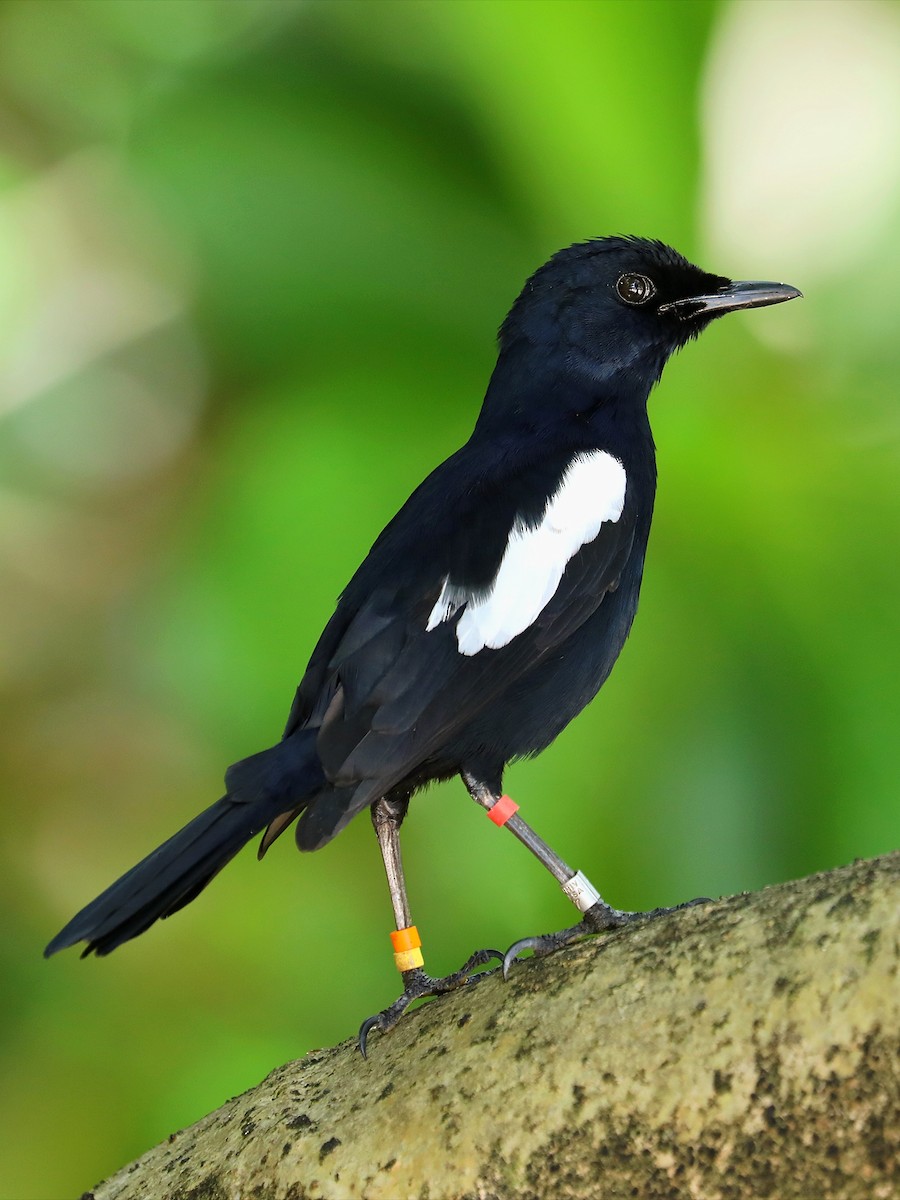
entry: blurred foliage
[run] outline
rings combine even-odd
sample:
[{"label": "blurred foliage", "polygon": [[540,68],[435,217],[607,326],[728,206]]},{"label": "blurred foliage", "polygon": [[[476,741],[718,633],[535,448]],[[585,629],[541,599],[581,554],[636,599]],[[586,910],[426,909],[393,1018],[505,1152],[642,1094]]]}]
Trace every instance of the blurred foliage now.
[{"label": "blurred foliage", "polygon": [[[547,839],[626,908],[754,887],[896,846],[900,653],[898,314],[900,310],[900,14],[895,3],[529,0],[5,0],[0,13],[0,794],[3,800],[0,1196],[24,1200],[71,1196],[289,1058],[344,1037],[395,995],[388,898],[368,821],[360,820],[324,852],[300,859],[285,838],[260,867],[247,851],[186,912],[104,961],[40,960],[40,947],[74,910],[217,795],[224,766],[276,738],[306,659],[339,591],[381,527],[424,474],[468,436],[493,360],[492,335],[527,274],[561,244],[612,231],[661,236],[713,271],[785,279],[808,291],[804,304],[728,319],[670,366],[653,408],[662,484],[636,633],[602,696],[538,761],[512,768],[508,786]],[[420,797],[403,834],[413,903],[432,969],[452,970],[475,948],[562,925],[571,915],[557,890],[515,842],[492,832],[457,783]]]}]

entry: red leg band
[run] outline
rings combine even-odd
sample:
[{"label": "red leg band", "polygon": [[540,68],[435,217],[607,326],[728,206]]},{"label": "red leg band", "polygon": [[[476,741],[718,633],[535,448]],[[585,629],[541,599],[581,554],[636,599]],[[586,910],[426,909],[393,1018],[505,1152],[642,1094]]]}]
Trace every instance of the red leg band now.
[{"label": "red leg band", "polygon": [[503,794],[487,812],[488,818],[499,827],[505,825],[512,815],[514,815],[519,809],[518,805],[510,796]]}]

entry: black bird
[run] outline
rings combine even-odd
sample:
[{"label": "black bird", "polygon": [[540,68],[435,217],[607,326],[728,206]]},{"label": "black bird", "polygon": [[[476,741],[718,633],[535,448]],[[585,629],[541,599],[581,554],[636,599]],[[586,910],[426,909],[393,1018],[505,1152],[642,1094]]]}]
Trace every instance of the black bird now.
[{"label": "black bird", "polygon": [[[493,957],[504,958],[504,970],[523,948],[543,953],[578,937],[649,915],[616,911],[533,832],[501,789],[506,763],[542,751],[599,691],[619,654],[635,616],[654,502],[657,467],[646,402],[669,356],[725,312],[780,303],[801,296],[795,288],[777,283],[739,282],[700,270],[660,241],[609,236],[560,250],[528,280],[499,332],[499,357],[471,438],[420,485],[379,537],[346,588],[308,663],[279,744],[232,765],[225,778],[227,793],[85,907],[47,946],[46,955],[85,940],[84,954],[106,954],[191,901],[246,842],[265,829],[259,855],[294,821],[301,851],[326,845],[357,813],[370,808],[387,873],[397,930],[392,936],[405,991],[391,1007],[364,1023],[359,1035],[362,1052],[370,1029],[389,1029],[413,999],[452,990]],[[506,953],[479,951],[454,975],[439,980],[426,976],[405,890],[398,833],[413,794],[427,783],[457,775],[496,824],[507,826],[544,864],[582,914],[580,923],[557,934],[524,939]]]}]

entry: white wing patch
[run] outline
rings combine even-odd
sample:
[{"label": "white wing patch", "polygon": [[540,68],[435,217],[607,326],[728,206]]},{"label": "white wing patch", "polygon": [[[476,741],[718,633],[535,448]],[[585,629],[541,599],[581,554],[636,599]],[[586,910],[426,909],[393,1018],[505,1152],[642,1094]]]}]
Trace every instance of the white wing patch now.
[{"label": "white wing patch", "polygon": [[596,538],[604,521],[617,522],[623,511],[626,489],[626,473],[620,461],[604,451],[577,454],[567,469],[555,493],[550,498],[540,523],[532,529],[519,520],[513,526],[499,569],[487,593],[476,598],[446,577],[425,629],[431,631],[465,607],[456,629],[459,653],[471,657],[484,648],[500,649],[531,625],[556,592],[568,563],[581,547]]}]

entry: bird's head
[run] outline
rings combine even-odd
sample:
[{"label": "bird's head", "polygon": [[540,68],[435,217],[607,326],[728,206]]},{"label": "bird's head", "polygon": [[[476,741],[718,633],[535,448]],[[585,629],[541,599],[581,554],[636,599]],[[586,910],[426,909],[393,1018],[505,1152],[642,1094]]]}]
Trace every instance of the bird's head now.
[{"label": "bird's head", "polygon": [[557,253],[528,280],[500,331],[501,352],[521,346],[532,359],[568,369],[599,382],[620,375],[638,377],[650,387],[657,380],[668,357],[707,326],[715,318],[732,311],[781,303],[802,295],[796,288],[781,283],[738,281],[703,271],[662,242],[632,237],[607,237],[573,245]]}]

